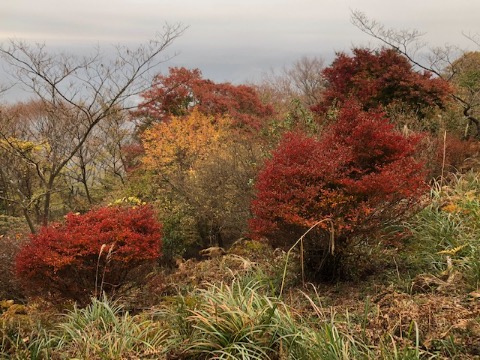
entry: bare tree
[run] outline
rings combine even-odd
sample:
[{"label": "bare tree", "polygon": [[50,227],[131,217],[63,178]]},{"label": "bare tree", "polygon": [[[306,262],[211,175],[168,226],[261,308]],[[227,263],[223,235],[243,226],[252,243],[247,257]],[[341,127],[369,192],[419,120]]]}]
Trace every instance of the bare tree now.
[{"label": "bare tree", "polygon": [[325,66],[323,59],[316,57],[308,57],[304,56],[297,60],[290,68],[285,69],[285,73],[290,80],[295,93],[299,94],[307,106],[312,106],[316,104],[320,101],[322,92],[325,89],[326,81],[322,73]]},{"label": "bare tree", "polygon": [[16,154],[33,168],[41,180],[43,188],[43,210],[42,223],[47,224],[49,220],[52,195],[55,191],[56,182],[65,167],[79,151],[95,128],[114,111],[133,107],[127,100],[145,90],[150,82],[153,69],[170,58],[163,53],[185,30],[184,25],[165,25],[162,33],[158,34],[156,38],[134,49],[123,46],[115,46],[115,56],[111,60],[98,48],[89,56],[79,57],[64,53],[50,53],[43,44],[30,45],[21,41],[11,40],[8,45],[0,45],[0,55],[8,67],[9,73],[15,81],[21,84],[33,94],[43,105],[47,115],[39,122],[36,134],[42,142],[48,143],[48,165],[24,155],[7,130],[10,126],[1,126],[0,136],[9,151]]},{"label": "bare tree", "polygon": [[294,99],[300,99],[305,106],[309,107],[316,104],[320,101],[321,95],[325,87],[326,81],[322,74],[324,67],[324,63],[323,59],[316,57],[311,57],[303,56],[292,64],[290,67],[284,67],[280,73],[271,72],[264,75],[262,82],[259,86],[261,91],[269,93],[273,101],[281,102],[286,100],[289,102]]},{"label": "bare tree", "polygon": [[[126,112],[119,109],[116,111],[112,111],[110,115],[103,120],[92,132],[87,140],[78,151],[67,166],[67,176],[71,181],[70,190],[71,200],[75,200],[77,196],[84,197],[89,205],[95,202],[95,197],[92,193],[92,189],[96,189],[103,188],[105,184],[110,183],[116,180],[123,184],[126,171],[123,151],[123,147],[132,140],[133,132],[133,127]],[[77,133],[76,136],[77,142],[81,134]],[[77,188],[79,184],[81,189]]]},{"label": "bare tree", "polygon": [[[425,44],[421,40],[424,34],[415,29],[407,29],[399,30],[387,28],[382,24],[374,20],[370,19],[363,13],[359,11],[353,11],[351,15],[351,20],[352,24],[365,33],[381,42],[385,45],[394,49],[406,57],[412,64],[420,69],[430,72],[443,79],[450,81],[461,71],[462,62],[457,60],[466,52],[454,46],[446,46],[442,48],[434,48],[428,49],[428,55],[421,57],[419,55],[420,50],[425,48]],[[480,105],[477,100],[478,96],[466,96],[460,92],[456,92],[452,94],[453,99],[462,107],[463,115],[467,120],[466,137],[468,134],[468,129],[473,128],[475,132],[474,136],[480,139],[480,119],[473,113]],[[468,36],[467,37],[478,46],[480,46],[479,35]]]},{"label": "bare tree", "polygon": [[134,128],[132,128],[131,119],[124,111],[119,111],[111,115],[107,121],[101,124],[98,138],[102,144],[101,148],[106,160],[102,162],[100,167],[104,173],[112,174],[116,178],[124,185],[126,170],[126,160],[124,154],[124,147],[134,142]]}]

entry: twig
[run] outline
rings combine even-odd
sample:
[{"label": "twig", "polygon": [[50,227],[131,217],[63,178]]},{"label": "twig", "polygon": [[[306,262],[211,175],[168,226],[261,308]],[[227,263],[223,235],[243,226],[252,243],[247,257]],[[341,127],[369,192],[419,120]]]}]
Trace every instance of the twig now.
[{"label": "twig", "polygon": [[296,246],[300,243],[301,251],[300,257],[301,259],[302,284],[305,284],[304,271],[304,256],[303,251],[304,253],[303,241],[304,237],[312,230],[322,223],[329,222],[331,226],[330,231],[329,252],[333,255],[335,250],[334,233],[334,222],[330,219],[324,219],[317,222],[308,229],[291,247],[287,252],[287,257],[285,263],[279,297],[283,294],[284,287],[285,283],[287,268],[290,254]]},{"label": "twig", "polygon": [[444,172],[446,160],[446,138],[447,132],[445,129],[443,140],[443,149],[442,166],[441,173],[440,186],[442,189],[444,177]]},{"label": "twig", "polygon": [[95,282],[95,289],[94,296],[97,300],[98,298],[97,290],[98,288],[98,280],[99,268],[101,256],[105,247],[106,247],[106,244],[102,244],[101,248],[100,249],[97,261],[96,269]]}]

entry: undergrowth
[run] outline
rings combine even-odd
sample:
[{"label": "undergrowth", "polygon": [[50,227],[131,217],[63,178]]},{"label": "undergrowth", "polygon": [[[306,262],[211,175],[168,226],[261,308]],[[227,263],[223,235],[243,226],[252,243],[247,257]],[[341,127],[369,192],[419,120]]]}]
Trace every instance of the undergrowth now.
[{"label": "undergrowth", "polygon": [[[397,283],[376,285],[357,282],[313,287],[309,284],[299,284],[298,255],[290,259],[292,267],[285,271],[286,253],[274,253],[245,242],[238,246],[243,251],[208,260],[185,262],[170,279],[178,288],[178,292],[170,292],[171,286],[155,295],[153,287],[150,294],[156,302],[130,313],[126,307],[107,299],[94,299],[84,308],[74,306],[63,315],[53,314],[53,321],[46,322],[34,302],[25,306],[3,300],[0,309],[0,359],[7,359],[316,359],[475,359],[480,355],[480,307],[478,303],[480,278],[480,176],[472,174],[454,177],[450,182],[435,183],[425,208],[407,223],[402,231],[409,234],[408,242],[398,251]],[[439,287],[406,291],[397,285],[416,275],[428,280],[437,279]],[[366,257],[375,263],[375,254],[387,254],[377,249]],[[402,273],[402,267],[412,266],[412,274]],[[383,258],[381,264],[387,264],[389,259]],[[161,280],[168,283],[166,274]],[[392,245],[388,253],[393,254]]]},{"label": "undergrowth", "polygon": [[470,289],[478,289],[480,284],[480,176],[475,173],[454,176],[447,186],[438,181],[431,189],[431,203],[419,213],[408,225],[412,235],[411,262],[417,261],[417,265],[426,271],[437,274],[450,275],[454,271],[459,272],[466,281]]}]

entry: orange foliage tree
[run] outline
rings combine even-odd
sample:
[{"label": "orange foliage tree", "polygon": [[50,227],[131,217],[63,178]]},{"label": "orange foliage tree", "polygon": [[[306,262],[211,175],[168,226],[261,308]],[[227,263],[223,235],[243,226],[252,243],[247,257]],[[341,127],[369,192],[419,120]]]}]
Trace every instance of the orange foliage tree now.
[{"label": "orange foliage tree", "polygon": [[142,189],[133,189],[135,196],[149,196],[157,200],[165,228],[165,252],[173,256],[183,254],[185,247],[177,248],[186,244],[186,248],[222,245],[236,239],[245,231],[252,192],[252,184],[262,152],[260,131],[273,113],[272,107],[264,104],[253,86],[218,83],[203,78],[199,69],[170,68],[168,75],[159,75],[154,79],[151,89],[141,94],[143,101],[132,115],[138,125],[138,133],[142,143],[142,148],[144,155],[140,163],[129,160],[138,169],[131,176],[142,174],[149,184],[156,184],[144,194]]},{"label": "orange foliage tree", "polygon": [[151,169],[156,169],[163,173],[171,173],[176,168],[183,170],[193,170],[196,166],[196,162],[206,158],[213,152],[219,151],[227,145],[228,130],[231,125],[231,120],[226,117],[214,117],[203,114],[195,109],[190,115],[183,118],[175,117],[166,122],[157,123],[143,133],[142,137],[145,154],[143,161],[146,166]]}]

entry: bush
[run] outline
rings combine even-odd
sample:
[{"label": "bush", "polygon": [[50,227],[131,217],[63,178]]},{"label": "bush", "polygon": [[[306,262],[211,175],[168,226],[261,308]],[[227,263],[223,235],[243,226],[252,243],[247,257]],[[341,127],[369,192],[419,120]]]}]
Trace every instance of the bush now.
[{"label": "bush", "polygon": [[116,206],[99,208],[82,215],[69,213],[64,224],[57,223],[41,229],[39,233],[31,236],[31,240],[20,251],[16,259],[16,273],[21,282],[30,295],[38,295],[50,293],[81,302],[88,301],[93,294],[100,294],[104,291],[111,294],[129,281],[144,279],[144,272],[149,270],[145,267],[160,257],[161,243],[161,225],[156,221],[154,211],[148,206],[143,205],[134,207]]},{"label": "bush", "polygon": [[307,266],[317,277],[330,279],[340,274],[342,257],[353,248],[354,241],[366,241],[386,223],[400,220],[405,213],[413,209],[419,197],[426,188],[423,164],[414,159],[418,136],[406,137],[396,131],[381,112],[362,112],[357,104],[349,103],[341,112],[336,122],[327,128],[320,139],[300,133],[287,133],[258,177],[256,185],[256,198],[252,203],[253,219],[249,222],[253,237],[266,237],[278,245],[290,246],[311,227],[316,227],[305,240]]},{"label": "bush", "polygon": [[410,260],[424,271],[432,272],[438,275],[450,275],[455,271],[459,271],[467,282],[471,289],[478,289],[480,285],[480,173],[470,172],[463,175],[454,177],[447,185],[442,186],[438,183],[431,190],[431,203],[414,217],[407,225],[412,235],[415,253]]}]

